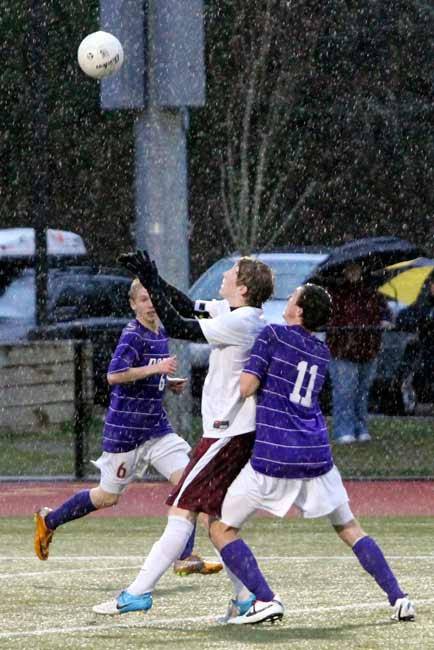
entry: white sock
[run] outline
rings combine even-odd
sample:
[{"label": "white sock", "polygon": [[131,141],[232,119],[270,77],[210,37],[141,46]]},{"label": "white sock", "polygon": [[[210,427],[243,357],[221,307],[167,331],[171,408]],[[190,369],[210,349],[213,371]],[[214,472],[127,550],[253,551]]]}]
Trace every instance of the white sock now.
[{"label": "white sock", "polygon": [[194,528],[194,524],[184,517],[173,516],[169,516],[167,525],[163,534],[160,538],[153,546],[136,578],[126,590],[133,595],[140,595],[153,590],[157,582],[165,572],[179,556],[183,550]]},{"label": "white sock", "polygon": [[223,563],[225,569],[228,576],[232,582],[234,590],[235,599],[243,601],[248,599],[251,595],[251,592],[247,588],[227,566]]}]

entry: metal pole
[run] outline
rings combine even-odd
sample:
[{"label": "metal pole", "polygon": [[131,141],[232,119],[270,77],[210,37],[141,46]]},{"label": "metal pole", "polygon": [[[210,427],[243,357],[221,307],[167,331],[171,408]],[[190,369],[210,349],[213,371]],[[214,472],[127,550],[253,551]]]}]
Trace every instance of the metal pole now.
[{"label": "metal pole", "polygon": [[82,479],[84,476],[85,424],[86,418],[84,396],[83,360],[84,348],[83,341],[75,341],[74,344],[74,437],[75,459],[75,479]]},{"label": "metal pole", "polygon": [[48,264],[47,257],[46,229],[48,221],[48,84],[47,71],[48,49],[48,31],[46,5],[43,0],[31,0],[30,5],[31,30],[30,65],[32,108],[32,176],[31,220],[35,231],[35,259],[36,297],[36,325],[42,325],[46,321]]}]

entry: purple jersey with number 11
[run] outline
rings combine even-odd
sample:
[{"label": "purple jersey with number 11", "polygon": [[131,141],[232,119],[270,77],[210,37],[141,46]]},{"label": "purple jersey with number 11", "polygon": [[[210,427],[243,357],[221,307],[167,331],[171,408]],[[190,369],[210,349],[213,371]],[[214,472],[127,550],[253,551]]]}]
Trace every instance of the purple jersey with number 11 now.
[{"label": "purple jersey with number 11", "polygon": [[[126,452],[136,448],[148,439],[162,436],[173,431],[163,405],[163,398],[166,381],[165,375],[155,374],[144,379],[128,383],[116,384],[111,391],[110,402],[105,421],[103,436],[103,450],[112,453]],[[140,367],[154,364],[169,356],[168,338],[162,326],[157,332],[150,331],[135,319],[124,328],[108,369],[109,373],[123,372],[133,367]]]},{"label": "purple jersey with number 11", "polygon": [[251,461],[252,468],[261,473],[280,478],[312,478],[326,473],[333,467],[333,461],[326,423],[318,402],[318,397],[324,381],[331,355],[326,344],[300,326],[274,325],[265,326],[257,338],[244,371],[256,375],[261,382],[257,395],[256,428],[256,439]]}]

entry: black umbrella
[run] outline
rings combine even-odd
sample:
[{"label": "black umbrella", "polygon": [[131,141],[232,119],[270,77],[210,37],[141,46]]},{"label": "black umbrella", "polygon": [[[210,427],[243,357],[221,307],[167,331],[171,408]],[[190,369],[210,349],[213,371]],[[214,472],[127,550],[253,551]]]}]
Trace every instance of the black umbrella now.
[{"label": "black umbrella", "polygon": [[360,264],[364,279],[368,281],[372,279],[371,274],[389,265],[415,257],[421,254],[421,250],[410,242],[394,237],[374,237],[355,240],[336,248],[315,270],[307,280],[321,284],[329,282],[341,275],[344,268],[354,263]]}]

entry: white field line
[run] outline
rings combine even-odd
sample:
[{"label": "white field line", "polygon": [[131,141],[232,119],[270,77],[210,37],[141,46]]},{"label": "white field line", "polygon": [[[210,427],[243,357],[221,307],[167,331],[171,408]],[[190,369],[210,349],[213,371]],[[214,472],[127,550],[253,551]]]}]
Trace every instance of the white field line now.
[{"label": "white field line", "polygon": [[80,569],[62,569],[54,570],[48,569],[44,571],[5,573],[0,572],[0,578],[5,579],[36,577],[49,577],[52,575],[59,574],[64,575],[78,573],[92,573],[112,571],[119,571],[122,569],[127,569],[140,568],[139,565],[133,564],[135,565],[119,565],[112,567],[108,566],[104,567],[88,567]]},{"label": "white field line", "polygon": [[[195,617],[172,619],[168,622],[167,618],[161,619],[152,619],[146,622],[138,624],[116,623],[99,625],[96,623],[92,625],[64,627],[60,628],[48,628],[30,631],[14,632],[6,632],[0,633],[0,639],[7,638],[37,637],[46,635],[86,633],[99,633],[103,630],[128,629],[140,629],[163,626],[169,628],[188,623],[198,623],[214,625],[222,625],[218,621],[218,617],[212,616],[204,616],[200,617]],[[318,607],[299,609],[291,612],[291,621],[298,616],[356,610],[372,610],[385,608],[384,600],[380,601],[367,603],[356,603],[345,605],[328,607],[324,606]],[[429,599],[417,600],[416,604],[417,606],[434,604],[434,597]]]},{"label": "white field line", "polygon": [[[74,555],[70,556],[50,556],[49,563],[78,561],[91,562],[102,560],[135,561],[143,561],[147,555],[141,555],[137,556],[131,555],[115,555],[77,556]],[[309,561],[353,560],[354,556],[349,551],[349,555],[340,556],[336,555],[330,556],[263,556],[255,555],[256,559],[262,561],[288,561],[311,562]],[[427,555],[386,555],[389,560],[403,560],[407,559],[416,560],[434,560],[434,553]],[[18,562],[23,561],[30,561],[40,563],[36,559],[35,555],[23,556],[4,556],[0,555],[0,563],[14,561]],[[204,559],[214,561],[216,560],[216,556],[205,556]]]},{"label": "white field line", "polygon": [[[141,565],[137,564],[138,561],[143,562],[145,556],[65,556],[50,559],[50,565],[56,562],[67,562],[74,561],[95,562],[106,560],[130,561],[132,564],[99,567],[99,566],[81,568],[61,569],[53,569],[45,565],[44,569],[40,571],[33,571],[6,573],[0,572],[0,578],[11,580],[11,579],[40,577],[49,578],[53,575],[58,574],[64,575],[68,574],[93,573],[109,571],[116,571],[134,569],[139,569]],[[261,556],[257,557],[258,561],[263,562],[273,562],[278,561],[283,562],[300,563],[316,561],[325,561],[329,562],[336,561],[349,561],[354,562],[354,555],[345,556]],[[423,555],[419,556],[388,556],[388,560],[423,561],[434,561],[434,555]],[[0,562],[13,560],[17,561],[28,560],[32,563],[36,561],[34,555],[26,558],[22,557],[0,558]],[[210,557],[205,559],[215,560],[217,557]]]}]

